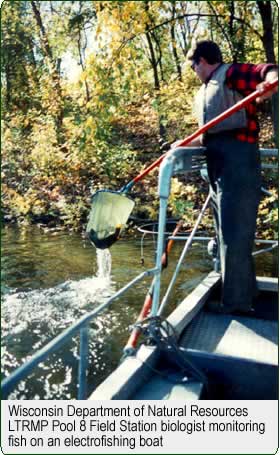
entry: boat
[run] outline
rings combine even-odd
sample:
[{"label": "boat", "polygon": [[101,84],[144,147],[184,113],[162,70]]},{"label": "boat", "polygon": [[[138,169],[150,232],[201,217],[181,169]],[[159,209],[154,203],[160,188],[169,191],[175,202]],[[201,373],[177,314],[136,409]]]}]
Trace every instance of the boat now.
[{"label": "boat", "polygon": [[[161,164],[159,175],[159,197],[160,205],[157,235],[157,246],[155,266],[143,272],[118,291],[105,302],[73,324],[36,353],[24,364],[18,368],[7,378],[3,380],[1,386],[3,398],[7,398],[20,381],[31,373],[37,365],[79,333],[80,339],[79,371],[78,378],[78,399],[97,400],[171,400],[229,399],[274,400],[278,398],[278,278],[257,277],[259,294],[254,313],[247,315],[212,313],[209,308],[211,301],[218,299],[221,291],[221,277],[218,258],[214,256],[213,269],[201,282],[177,307],[170,315],[164,317],[170,293],[174,285],[182,263],[194,239],[199,239],[196,235],[199,224],[209,203],[209,194],[191,233],[185,237],[180,236],[180,241],[185,240],[181,255],[164,297],[160,300],[161,287],[162,259],[165,253],[166,231],[166,216],[171,177],[175,174],[195,172],[200,171],[206,179],[203,147],[191,148],[178,147],[172,153],[168,153]],[[147,277],[152,277],[152,297],[148,315],[143,313],[133,329],[140,333],[145,341],[137,348],[132,344],[125,347],[123,356],[118,367],[89,395],[87,386],[88,352],[88,331],[91,321],[134,285]],[[258,239],[258,243],[266,243],[267,249],[259,251],[255,254],[278,247],[278,242]],[[261,149],[262,156],[277,156],[277,150]],[[174,235],[168,235],[169,241],[175,241],[178,237]],[[264,164],[265,168],[275,164]]]},{"label": "boat", "polygon": [[[278,278],[256,277],[259,293],[254,309],[254,313],[247,315],[213,313],[210,309],[212,301],[217,301],[221,294],[221,274],[217,271],[219,267],[214,260],[214,270],[193,290],[168,317],[166,321],[157,318],[165,305],[170,291],[170,286],[162,300],[161,306],[155,301],[159,296],[154,297],[153,305],[157,308],[152,312],[154,316],[147,320],[145,330],[148,334],[149,345],[142,345],[138,351],[129,353],[119,367],[90,395],[89,400],[119,399],[124,400],[179,400],[220,399],[278,400]],[[165,225],[166,202],[168,195],[171,174],[200,168],[205,173],[205,166],[197,163],[197,158],[204,156],[201,148],[193,149],[191,155],[189,149],[180,148],[167,158],[160,168],[159,183],[159,194],[161,202],[158,227],[157,268],[163,249],[163,234]],[[188,239],[179,261],[181,264],[194,236],[198,222]],[[277,151],[261,150],[264,157]],[[200,214],[202,216],[207,204],[207,200]],[[272,243],[273,247],[278,243]]]}]

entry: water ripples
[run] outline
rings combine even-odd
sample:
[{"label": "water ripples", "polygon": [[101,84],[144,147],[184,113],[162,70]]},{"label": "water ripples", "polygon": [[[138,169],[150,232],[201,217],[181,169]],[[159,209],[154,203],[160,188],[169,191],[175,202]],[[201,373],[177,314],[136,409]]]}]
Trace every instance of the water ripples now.
[{"label": "water ripples", "polygon": [[[24,230],[10,227],[3,230],[2,297],[2,375],[6,377],[56,336],[80,318],[104,302],[129,281],[144,270],[141,264],[141,245],[139,240],[119,241],[108,251],[95,250],[78,235],[59,232],[45,233],[35,227]],[[129,334],[128,327],[136,320],[151,282],[147,279],[138,283],[117,301],[106,311],[99,315],[89,327],[89,393],[117,366]],[[78,335],[63,347],[50,356],[33,371],[31,375],[20,383],[15,391],[10,395],[10,399],[74,399],[77,395],[77,378],[79,350],[79,339]],[[169,312],[192,290],[211,269],[212,264],[202,244],[194,246],[182,269],[175,286],[168,309]],[[257,256],[258,274],[278,274],[278,256],[276,252],[270,255]],[[169,267],[164,271],[162,283],[166,287],[175,267],[175,262],[181,252],[182,242],[178,242],[174,247],[169,258]],[[154,267],[154,242],[145,242],[145,268]]]},{"label": "water ripples", "polygon": [[[84,314],[91,311],[109,298],[115,291],[115,285],[111,278],[111,256],[108,250],[98,250],[97,257],[97,271],[96,276],[85,278],[77,281],[69,280],[52,288],[26,291],[10,290],[3,296],[1,317],[2,331],[2,358],[3,372],[5,376],[27,360],[34,353],[57,335],[76,321]],[[60,398],[69,398],[69,387],[73,378],[73,361],[78,359],[78,341],[76,338],[71,344],[69,351],[63,354],[64,359],[54,353],[51,364],[47,361],[38,367],[48,373],[36,379],[40,384],[45,399]],[[102,315],[94,324],[94,330],[90,328],[90,334],[94,335],[94,340],[91,344],[101,343],[108,330],[107,317]],[[18,387],[17,391],[10,395],[11,399],[25,398],[26,381],[22,381]],[[59,375],[59,381],[55,383],[55,377]],[[37,397],[42,395],[34,393]]]}]

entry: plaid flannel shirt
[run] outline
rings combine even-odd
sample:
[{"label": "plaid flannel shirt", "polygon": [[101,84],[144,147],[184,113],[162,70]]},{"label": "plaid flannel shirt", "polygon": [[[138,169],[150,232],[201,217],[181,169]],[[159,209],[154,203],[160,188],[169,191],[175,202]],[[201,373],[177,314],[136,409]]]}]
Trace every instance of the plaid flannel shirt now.
[{"label": "plaid flannel shirt", "polygon": [[[269,70],[277,68],[277,65],[271,64],[257,64],[257,65],[246,63],[234,63],[229,68],[226,74],[226,82],[229,88],[237,91],[245,97],[256,90],[256,86],[261,82],[264,81],[266,75]],[[259,126],[257,115],[257,106],[256,102],[252,102],[245,108],[247,113],[247,127],[238,129],[236,131],[236,138],[241,141],[252,143],[258,142]]]}]

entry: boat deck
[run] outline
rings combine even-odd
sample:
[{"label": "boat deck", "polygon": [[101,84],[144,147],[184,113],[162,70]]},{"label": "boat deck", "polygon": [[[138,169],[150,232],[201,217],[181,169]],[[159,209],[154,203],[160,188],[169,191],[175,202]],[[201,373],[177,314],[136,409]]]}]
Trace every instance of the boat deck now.
[{"label": "boat deck", "polygon": [[191,325],[184,332],[180,341],[183,353],[207,375],[210,386],[210,397],[223,399],[277,399],[278,395],[278,326],[277,321],[229,315],[217,315],[203,311],[195,319]]},{"label": "boat deck", "polygon": [[202,311],[195,319],[191,325],[185,330],[179,344],[185,349],[198,351],[208,353],[241,358],[258,362],[265,362],[276,366],[278,358],[278,349],[277,345],[278,339],[278,325],[276,321],[272,321],[238,316],[215,314]]},{"label": "boat deck", "polygon": [[[262,395],[266,399],[276,399],[278,387],[277,379],[278,357],[278,325],[276,321],[229,315],[218,315],[204,311],[201,311],[183,333],[179,341],[182,355],[202,370],[207,375],[210,386],[210,393],[214,398],[227,399],[261,399]],[[176,370],[176,365],[172,368],[172,354],[166,358],[162,358],[157,367],[163,375],[156,373],[134,394],[133,399],[175,399],[192,400],[203,398],[203,384],[198,381],[194,381],[189,384],[175,384],[182,381],[182,376]]]}]

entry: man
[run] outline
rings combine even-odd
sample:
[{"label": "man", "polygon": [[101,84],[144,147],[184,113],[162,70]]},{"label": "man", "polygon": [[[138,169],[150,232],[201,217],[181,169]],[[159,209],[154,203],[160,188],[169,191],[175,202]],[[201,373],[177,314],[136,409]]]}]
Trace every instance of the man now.
[{"label": "man", "polygon": [[[211,307],[214,311],[227,313],[236,312],[246,313],[252,310],[254,299],[257,294],[256,279],[252,254],[255,234],[257,213],[261,190],[261,182],[260,161],[258,147],[258,135],[259,129],[256,112],[257,104],[253,102],[248,107],[233,115],[214,127],[188,146],[201,145],[206,146],[207,166],[213,205],[215,222],[219,246],[223,287],[222,292],[222,300]],[[192,68],[203,83],[195,98],[195,109],[200,127],[247,95],[256,90],[266,86],[270,82],[278,78],[278,69],[276,65],[270,64],[224,64],[221,52],[217,44],[211,41],[202,41],[197,43],[195,47],[188,56]],[[271,96],[277,89],[258,97],[257,103]]]}]

